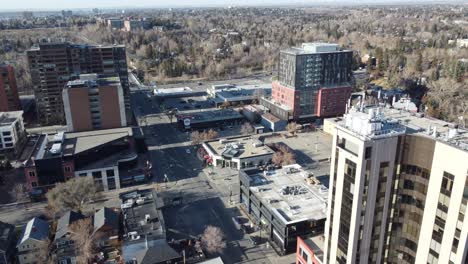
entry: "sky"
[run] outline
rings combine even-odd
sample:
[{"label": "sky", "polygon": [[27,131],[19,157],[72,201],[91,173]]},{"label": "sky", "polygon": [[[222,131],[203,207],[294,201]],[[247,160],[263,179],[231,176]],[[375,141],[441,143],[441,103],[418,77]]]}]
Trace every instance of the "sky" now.
[{"label": "sky", "polygon": [[376,3],[387,3],[430,2],[437,2],[441,3],[454,2],[463,2],[463,0],[414,0],[410,1],[406,0],[394,0],[390,1],[386,0],[302,0],[172,0],[168,1],[160,0],[12,0],[0,0],[0,10],[10,11],[19,10],[50,10],[73,9],[96,8],[126,8],[157,7],[192,7],[227,6],[231,5],[236,6],[251,5],[289,5],[293,4],[302,5],[310,5],[323,3],[346,4],[352,3],[356,4],[363,3],[367,4]]}]

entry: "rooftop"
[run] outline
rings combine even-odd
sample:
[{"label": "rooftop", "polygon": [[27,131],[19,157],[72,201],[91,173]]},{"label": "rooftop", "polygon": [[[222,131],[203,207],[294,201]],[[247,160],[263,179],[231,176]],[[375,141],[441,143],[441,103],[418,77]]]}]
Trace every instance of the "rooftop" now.
[{"label": "rooftop", "polygon": [[216,96],[222,99],[227,100],[228,100],[241,97],[248,97],[248,98],[252,97],[252,98],[256,95],[256,91],[260,90],[264,93],[262,94],[267,96],[267,95],[271,94],[271,84],[262,84],[258,85],[251,85],[237,86],[216,91]]},{"label": "rooftop", "polygon": [[321,261],[325,260],[324,259],[324,236],[322,235],[318,235],[316,236],[311,237],[304,239],[303,238],[304,243],[312,250],[316,258],[317,258]]},{"label": "rooftop", "polygon": [[313,179],[310,174],[303,170],[301,166],[297,164],[293,164],[275,170],[265,171],[261,171],[257,169],[248,169],[243,171],[250,179],[250,190],[274,213],[286,224],[310,220],[320,220],[326,218],[328,191],[326,187],[317,181],[307,179]]},{"label": "rooftop", "polygon": [[114,230],[118,230],[119,228],[119,218],[120,216],[118,212],[110,208],[104,207],[94,213],[94,219],[93,217],[94,227],[96,231],[104,226],[111,227],[113,231]]},{"label": "rooftop", "polygon": [[216,140],[205,142],[204,145],[208,147],[215,155],[232,158],[233,157],[241,159],[256,156],[271,155],[275,154],[273,150],[267,146],[264,145],[259,141],[248,136],[246,137],[239,137]]},{"label": "rooftop", "polygon": [[87,74],[82,74],[81,76],[80,74],[80,79],[76,80],[69,81],[65,86],[65,88],[81,88],[85,87],[90,88],[95,88],[99,86],[120,85],[120,79],[118,75],[114,74],[109,75]]},{"label": "rooftop", "polygon": [[34,149],[30,155],[36,160],[41,159],[55,157],[62,155],[66,156],[78,154],[92,149],[98,146],[133,135],[133,129],[130,127],[119,128],[111,129],[69,133],[61,132],[55,134],[41,135],[38,139],[34,146]]},{"label": "rooftop", "polygon": [[163,216],[160,209],[162,206],[162,202],[159,198],[154,190],[150,189],[143,190],[137,190],[119,194],[122,203],[121,207],[124,218],[124,240],[130,243],[147,240],[147,241],[165,238],[165,229]]},{"label": "rooftop", "polygon": [[164,96],[173,95],[184,94],[188,94],[193,93],[193,90],[189,87],[178,87],[174,88],[156,89],[153,90],[153,93],[157,96]]},{"label": "rooftop", "polygon": [[333,121],[343,128],[348,130],[358,136],[364,139],[371,139],[383,137],[389,137],[404,134],[416,134],[434,139],[464,150],[468,152],[468,131],[464,128],[462,128],[455,124],[440,120],[427,117],[420,113],[416,113],[407,111],[381,107],[367,107],[360,110],[353,108],[342,118],[334,118]]},{"label": "rooftop", "polygon": [[0,112],[0,126],[10,126],[18,119],[22,117],[23,113],[23,111],[13,111],[9,112]]},{"label": "rooftop", "polygon": [[120,44],[104,45],[100,45],[80,44],[74,44],[67,42],[50,42],[46,43],[40,43],[39,45],[35,45],[31,47],[28,51],[40,50],[42,48],[40,47],[53,46],[67,46],[81,48],[112,48],[114,47],[125,48],[125,45]]},{"label": "rooftop", "polygon": [[285,111],[292,112],[293,110],[292,108],[286,105],[282,104],[281,103],[274,100],[270,97],[262,97],[261,101],[262,100],[266,101],[266,102],[276,106],[280,108]]},{"label": "rooftop", "polygon": [[312,54],[325,53],[346,52],[350,52],[350,50],[340,50],[340,48],[338,44],[330,43],[324,43],[317,42],[313,43],[304,43],[299,47],[293,47],[282,51],[282,52],[297,55],[303,55]]},{"label": "rooftop", "polygon": [[205,122],[216,121],[234,119],[240,119],[244,117],[239,113],[239,112],[232,109],[222,109],[218,110],[211,110],[199,112],[192,112],[184,114],[179,114],[178,117],[180,119],[190,118],[192,124],[197,123],[201,123]]},{"label": "rooftop", "polygon": [[67,211],[62,217],[60,217],[57,223],[56,234],[55,232],[55,237],[54,239],[56,240],[63,237],[64,236],[69,232],[70,225],[77,221],[85,218],[85,216],[78,212],[71,211]]},{"label": "rooftop", "polygon": [[263,112],[262,117],[267,119],[268,120],[272,122],[276,122],[280,121],[280,119],[272,114],[270,113],[264,113]]},{"label": "rooftop", "polygon": [[18,240],[18,245],[19,245],[29,239],[29,238],[37,240],[45,240],[48,238],[49,232],[49,226],[47,221],[36,217],[32,219],[24,226],[24,227],[21,235]]}]

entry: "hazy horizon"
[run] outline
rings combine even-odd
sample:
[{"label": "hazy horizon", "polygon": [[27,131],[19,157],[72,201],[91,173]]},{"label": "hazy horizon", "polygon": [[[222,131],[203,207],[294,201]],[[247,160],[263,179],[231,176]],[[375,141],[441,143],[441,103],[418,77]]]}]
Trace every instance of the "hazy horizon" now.
[{"label": "hazy horizon", "polygon": [[146,0],[121,0],[117,3],[113,0],[84,0],[76,1],[50,0],[21,0],[23,1],[9,2],[7,7],[0,7],[0,11],[5,11],[9,12],[30,10],[33,11],[53,11],[67,9],[82,9],[103,8],[107,9],[120,8],[126,9],[135,8],[158,8],[209,7],[242,6],[296,6],[300,5],[304,6],[321,5],[357,5],[362,4],[369,5],[376,4],[380,5],[387,4],[459,4],[467,3],[461,0],[451,0],[447,1],[439,0],[414,0],[410,1],[404,0],[355,0],[351,1],[329,0],[312,1],[310,0],[295,0],[291,1],[285,0],[225,0],[221,2],[213,0],[199,0],[195,1],[185,0],[174,0],[169,4],[165,2]]}]

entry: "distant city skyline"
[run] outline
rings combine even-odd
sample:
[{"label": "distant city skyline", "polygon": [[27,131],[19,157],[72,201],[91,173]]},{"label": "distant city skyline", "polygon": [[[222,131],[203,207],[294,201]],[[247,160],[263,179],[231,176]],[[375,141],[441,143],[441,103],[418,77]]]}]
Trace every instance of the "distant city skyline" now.
[{"label": "distant city skyline", "polygon": [[158,8],[168,8],[172,7],[176,8],[185,7],[211,7],[234,6],[250,6],[303,5],[322,5],[326,4],[341,5],[372,4],[404,4],[433,3],[448,4],[446,3],[460,4],[465,2],[461,0],[451,0],[447,1],[439,0],[412,0],[408,1],[402,0],[392,0],[388,1],[384,0],[353,0],[349,1],[337,0],[321,0],[317,1],[311,0],[295,0],[291,1],[285,0],[226,0],[222,1],[216,0],[198,0],[194,1],[188,0],[174,0],[169,3],[160,1],[144,0],[122,0],[118,2],[110,0],[88,0],[74,1],[52,0],[22,0],[14,2],[9,2],[7,6],[0,7],[0,11],[23,11],[27,10],[36,11],[50,11],[66,9],[82,9],[103,8],[108,9],[117,8],[122,9],[151,7]]}]

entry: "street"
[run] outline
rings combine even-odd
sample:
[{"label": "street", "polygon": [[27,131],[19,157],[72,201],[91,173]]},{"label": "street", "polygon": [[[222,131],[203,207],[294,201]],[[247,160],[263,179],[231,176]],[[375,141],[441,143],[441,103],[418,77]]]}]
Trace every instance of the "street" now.
[{"label": "street", "polygon": [[[133,89],[132,96],[132,102],[137,120],[142,129],[148,147],[149,155],[153,166],[152,171],[153,177],[149,183],[103,193],[102,198],[84,208],[84,212],[93,212],[102,206],[113,207],[120,207],[119,193],[135,189],[156,188],[164,201],[165,206],[163,210],[167,232],[167,239],[198,238],[209,224],[221,228],[225,236],[227,246],[221,255],[225,263],[294,263],[294,255],[279,257],[276,253],[268,244],[254,245],[247,234],[235,227],[233,217],[243,216],[236,205],[239,199],[239,184],[237,178],[237,171],[230,171],[226,170],[222,173],[212,173],[210,169],[203,168],[203,163],[197,156],[198,146],[192,146],[190,139],[190,134],[177,129],[175,123],[171,123],[169,117],[160,110],[154,101],[147,96],[148,90]],[[45,215],[46,202],[5,205],[0,207],[0,221],[8,222],[19,226],[24,224],[33,217]],[[224,131],[222,136],[238,134],[240,128],[236,127],[228,131]]]}]

